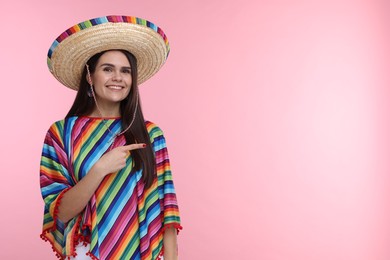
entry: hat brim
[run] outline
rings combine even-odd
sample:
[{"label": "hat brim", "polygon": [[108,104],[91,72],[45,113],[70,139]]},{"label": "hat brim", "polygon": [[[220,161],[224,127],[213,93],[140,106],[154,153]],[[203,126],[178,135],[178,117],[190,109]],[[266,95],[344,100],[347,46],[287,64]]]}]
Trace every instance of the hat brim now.
[{"label": "hat brim", "polygon": [[[151,77],[160,69],[167,59],[169,52],[169,45],[166,37],[162,30],[153,24],[143,19],[126,16],[107,16],[105,20],[101,18],[97,18],[83,22],[69,29],[59,36],[53,44],[49,51],[48,58],[48,63],[49,69],[56,79],[66,86],[72,89],[77,90],[79,86],[82,72],[88,60],[97,53],[104,51],[115,49],[120,49],[125,50],[133,54],[137,58],[138,76],[138,84],[143,83]],[[84,25],[89,23],[90,27]],[[94,24],[90,22],[95,20]],[[102,21],[98,24],[96,21]]]}]

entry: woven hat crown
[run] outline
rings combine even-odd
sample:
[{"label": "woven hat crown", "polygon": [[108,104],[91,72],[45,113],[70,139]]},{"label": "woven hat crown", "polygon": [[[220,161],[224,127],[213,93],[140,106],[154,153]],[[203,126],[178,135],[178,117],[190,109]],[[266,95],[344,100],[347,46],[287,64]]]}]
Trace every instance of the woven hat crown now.
[{"label": "woven hat crown", "polygon": [[155,74],[162,66],[165,62],[169,54],[170,49],[168,40],[163,30],[151,22],[144,19],[130,16],[120,16],[112,15],[91,19],[80,23],[71,27],[58,36],[51,46],[48,52],[47,63],[50,71],[58,81],[69,88],[77,90],[80,82],[82,72],[87,61],[95,54],[104,51],[115,49],[125,50],[133,54],[137,58],[138,82],[139,84],[143,83]]}]

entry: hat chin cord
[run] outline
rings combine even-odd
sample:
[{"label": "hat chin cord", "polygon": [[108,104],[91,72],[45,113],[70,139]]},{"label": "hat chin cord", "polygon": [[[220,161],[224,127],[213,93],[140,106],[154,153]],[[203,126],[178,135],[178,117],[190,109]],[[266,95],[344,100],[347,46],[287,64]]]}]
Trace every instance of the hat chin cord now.
[{"label": "hat chin cord", "polygon": [[[103,121],[105,125],[108,130],[113,136],[114,141],[115,141],[116,137],[117,137],[123,134],[129,130],[134,122],[138,106],[138,94],[136,91],[136,104],[133,116],[131,121],[128,127],[123,131],[117,134],[113,133],[107,125],[104,119],[104,121]],[[93,88],[90,71],[89,70],[89,66],[90,65],[86,64],[87,74],[88,78],[88,82],[90,86],[90,90],[96,106],[98,114],[103,118],[103,116],[100,108],[97,101],[95,93]],[[114,142],[113,141],[110,147],[110,151],[112,147],[112,146]]]}]

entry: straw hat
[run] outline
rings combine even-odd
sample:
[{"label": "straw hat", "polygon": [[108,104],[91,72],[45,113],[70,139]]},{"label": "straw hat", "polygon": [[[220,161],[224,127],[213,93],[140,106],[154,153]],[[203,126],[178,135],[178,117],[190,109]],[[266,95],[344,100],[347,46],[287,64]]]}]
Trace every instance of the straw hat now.
[{"label": "straw hat", "polygon": [[66,86],[77,91],[80,81],[82,72],[87,61],[95,54],[106,50],[115,49],[121,49],[126,50],[133,54],[137,59],[138,71],[138,83],[141,84],[154,75],[161,67],[165,62],[168,56],[170,49],[167,38],[162,30],[154,24],[146,20],[140,18],[128,16],[106,16],[84,21],[70,28],[64,32],[54,41],[49,50],[47,62],[50,71],[56,79]]}]

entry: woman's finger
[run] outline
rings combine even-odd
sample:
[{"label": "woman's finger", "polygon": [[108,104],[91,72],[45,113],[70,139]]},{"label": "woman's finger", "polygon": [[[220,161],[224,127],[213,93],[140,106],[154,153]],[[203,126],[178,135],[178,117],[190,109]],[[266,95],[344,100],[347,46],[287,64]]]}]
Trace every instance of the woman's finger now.
[{"label": "woman's finger", "polygon": [[141,149],[146,147],[146,144],[142,143],[138,144],[132,144],[123,146],[124,150],[127,151],[138,149]]}]

